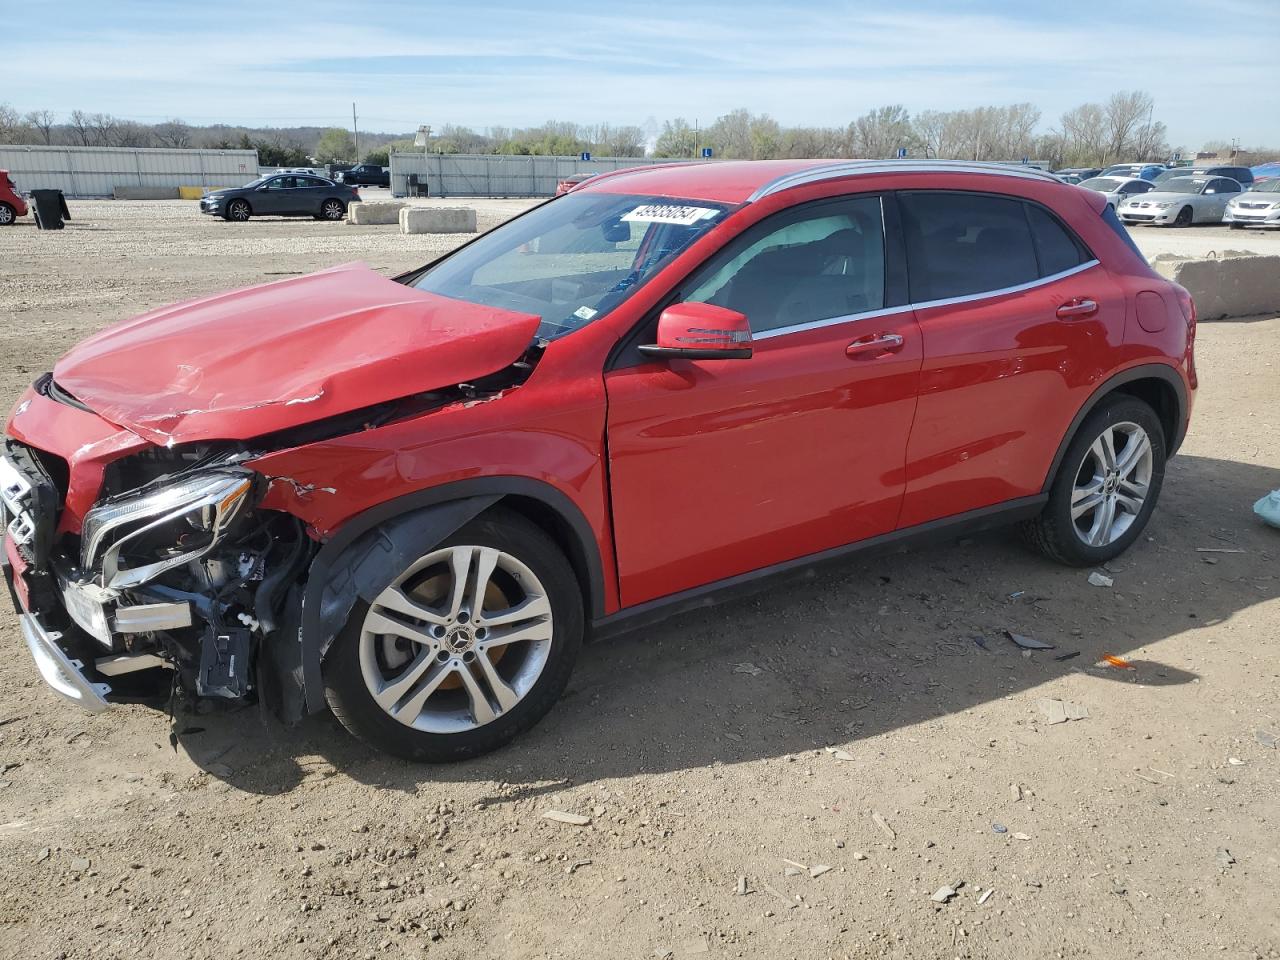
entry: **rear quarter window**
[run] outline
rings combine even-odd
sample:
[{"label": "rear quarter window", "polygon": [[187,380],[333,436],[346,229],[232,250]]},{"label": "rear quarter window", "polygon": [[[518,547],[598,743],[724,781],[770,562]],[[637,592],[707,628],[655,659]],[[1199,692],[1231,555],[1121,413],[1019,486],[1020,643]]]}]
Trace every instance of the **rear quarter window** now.
[{"label": "rear quarter window", "polygon": [[1091,254],[1061,223],[1055,216],[1036,204],[1026,203],[1025,207],[1033,238],[1041,277],[1049,277],[1069,270],[1093,259]]}]

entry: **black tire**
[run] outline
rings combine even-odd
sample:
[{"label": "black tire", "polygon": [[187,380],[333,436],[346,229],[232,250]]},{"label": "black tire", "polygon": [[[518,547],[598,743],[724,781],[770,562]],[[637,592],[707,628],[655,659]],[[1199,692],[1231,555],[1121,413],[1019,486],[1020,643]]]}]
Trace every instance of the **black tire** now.
[{"label": "black tire", "polygon": [[16,221],[17,217],[15,208],[9,204],[4,202],[0,202],[0,226],[12,226]]},{"label": "black tire", "polygon": [[1228,225],[1230,230],[1239,230],[1244,229],[1244,225],[1240,223],[1234,222],[1230,222]]},{"label": "black tire", "polygon": [[252,212],[249,203],[245,200],[238,198],[232,200],[228,203],[224,216],[228,221],[244,222],[250,219]]},{"label": "black tire", "polygon": [[[1146,402],[1125,394],[1114,394],[1099,403],[1084,420],[1066,451],[1050,489],[1048,502],[1040,515],[1022,524],[1021,530],[1027,543],[1049,558],[1069,566],[1084,567],[1100,565],[1123,553],[1142,533],[1157,502],[1162,484],[1167,453],[1167,443],[1159,417]],[[1123,423],[1138,424],[1150,440],[1152,455],[1151,476],[1141,508],[1123,534],[1113,541],[1101,546],[1091,546],[1084,541],[1071,514],[1073,493],[1091,447],[1106,430]]]},{"label": "black tire", "polygon": [[479,756],[501,747],[536,724],[550,711],[565,689],[582,645],[584,616],[582,594],[577,580],[563,552],[545,532],[520,515],[497,507],[465,525],[431,550],[457,545],[492,546],[519,559],[541,581],[550,602],[554,627],[550,655],[533,685],[515,706],[488,723],[462,732],[445,734],[425,732],[406,725],[387,714],[375,701],[362,676],[359,651],[361,630],[370,605],[358,600],[347,623],[327,653],[323,667],[327,702],[336,717],[355,737],[380,750],[414,762],[452,762]]},{"label": "black tire", "polygon": [[1186,227],[1192,225],[1193,221],[1193,212],[1191,206],[1184,206],[1179,212],[1174,221],[1172,226],[1181,227]]},{"label": "black tire", "polygon": [[336,221],[340,220],[345,216],[346,210],[346,205],[340,200],[336,198],[329,198],[322,202],[319,219],[331,221]]}]

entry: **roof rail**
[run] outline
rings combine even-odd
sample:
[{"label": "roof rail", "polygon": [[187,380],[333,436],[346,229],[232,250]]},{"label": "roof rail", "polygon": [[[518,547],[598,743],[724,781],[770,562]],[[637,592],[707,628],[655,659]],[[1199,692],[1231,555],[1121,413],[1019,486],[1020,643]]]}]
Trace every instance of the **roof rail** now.
[{"label": "roof rail", "polygon": [[835,161],[778,177],[756,189],[748,198],[747,202],[753,202],[778,192],[807,184],[843,177],[901,172],[920,173],[976,173],[1052,182],[1062,182],[1052,174],[1034,167],[987,162],[932,160],[903,160],[869,160]]}]

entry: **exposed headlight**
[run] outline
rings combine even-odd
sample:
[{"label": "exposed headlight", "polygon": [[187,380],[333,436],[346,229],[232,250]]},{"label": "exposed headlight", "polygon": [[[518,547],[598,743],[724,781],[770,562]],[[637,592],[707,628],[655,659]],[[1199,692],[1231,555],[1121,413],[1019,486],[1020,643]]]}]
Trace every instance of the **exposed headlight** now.
[{"label": "exposed headlight", "polygon": [[147,582],[164,571],[204,555],[217,544],[228,527],[247,505],[252,487],[251,474],[238,470],[219,470],[189,476],[156,491],[103,504],[87,512],[82,529],[81,566],[85,574],[100,573],[100,585],[109,589],[126,589]]},{"label": "exposed headlight", "polygon": [[1174,202],[1157,202],[1152,205],[1157,209],[1166,209],[1172,206]]}]

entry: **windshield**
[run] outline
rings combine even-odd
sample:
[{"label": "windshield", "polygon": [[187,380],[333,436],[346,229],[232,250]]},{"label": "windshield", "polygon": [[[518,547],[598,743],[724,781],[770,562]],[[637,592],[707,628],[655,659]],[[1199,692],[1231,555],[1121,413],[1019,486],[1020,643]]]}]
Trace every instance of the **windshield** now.
[{"label": "windshield", "polygon": [[1250,192],[1257,193],[1280,193],[1280,178],[1275,178],[1264,181],[1255,183]]},{"label": "windshield", "polygon": [[722,204],[658,197],[587,192],[566,194],[487,234],[425,272],[414,284],[417,288],[451,298],[541,316],[538,337],[551,340],[576,331],[617,307],[652,277],[667,262],[724,219],[729,208]]},{"label": "windshield", "polygon": [[243,186],[236,189],[246,189],[257,188],[265,183],[274,176],[274,174],[269,177],[261,177],[243,185]]},{"label": "windshield", "polygon": [[1122,165],[1116,165],[1106,168],[1101,175],[1108,176],[1118,175],[1129,176],[1136,176],[1138,172],[1144,168],[1140,165],[1131,165],[1126,164]]},{"label": "windshield", "polygon": [[1101,192],[1114,192],[1121,186],[1124,181],[1122,179],[1098,177],[1083,181],[1080,185],[1085,188]]},{"label": "windshield", "polygon": [[1207,178],[1180,177],[1163,182],[1160,186],[1161,192],[1188,194],[1199,194],[1208,182]]}]

